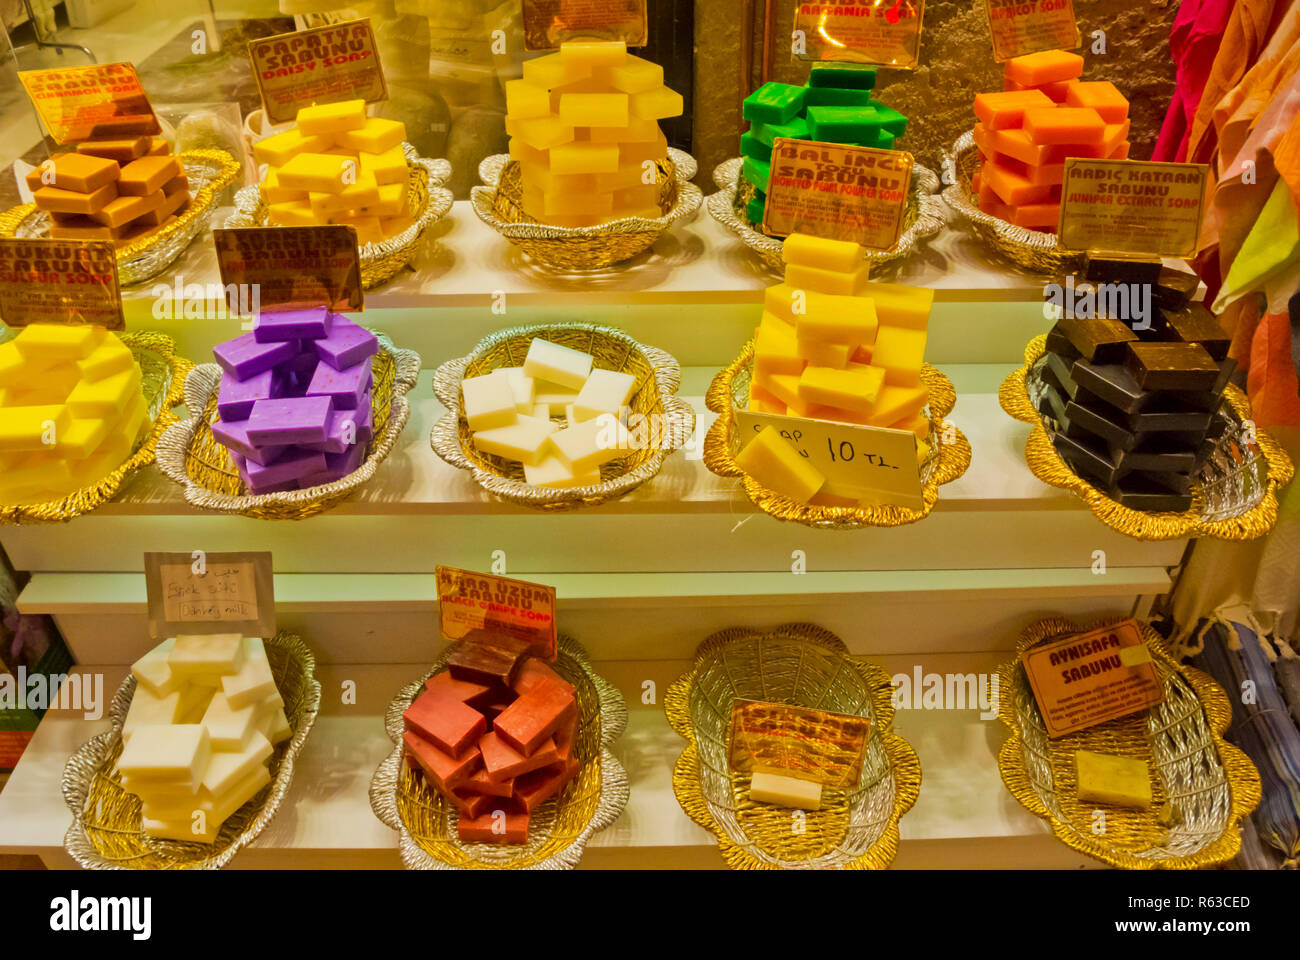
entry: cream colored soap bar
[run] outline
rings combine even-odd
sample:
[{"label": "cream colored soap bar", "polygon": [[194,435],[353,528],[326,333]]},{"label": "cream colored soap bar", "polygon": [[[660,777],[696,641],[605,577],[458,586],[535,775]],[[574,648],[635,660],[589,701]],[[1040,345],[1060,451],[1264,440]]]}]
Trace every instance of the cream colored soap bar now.
[{"label": "cream colored soap bar", "polygon": [[750,799],[754,801],[788,807],[815,811],[820,809],[822,789],[821,784],[814,782],[766,772],[754,772],[751,778]]},{"label": "cream colored soap bar", "polygon": [[498,429],[512,425],[518,412],[516,397],[510,377],[498,370],[485,375],[462,380],[462,391],[465,415],[471,431]]},{"label": "cream colored soap bar", "polygon": [[544,421],[534,417],[518,415],[515,422],[508,426],[475,432],[473,438],[474,447],[482,452],[518,461],[526,465],[538,465],[548,452],[553,431],[553,424],[548,420]]},{"label": "cream colored soap bar", "polygon": [[174,637],[165,640],[144,655],[132,666],[131,671],[139,686],[147,689],[157,697],[163,697],[175,691],[181,682],[180,676],[173,672],[168,662],[168,656],[175,643]]},{"label": "cream colored soap bar", "polygon": [[214,796],[220,796],[251,774],[272,755],[273,748],[269,739],[257,730],[251,730],[247,742],[234,751],[213,753],[202,779],[202,788]]},{"label": "cream colored soap bar", "polygon": [[237,673],[242,665],[245,652],[242,635],[235,633],[203,635],[184,635],[176,637],[174,646],[168,656],[168,662],[173,671],[187,677],[197,674],[213,674],[220,675]]},{"label": "cream colored soap bar", "polygon": [[593,419],[563,429],[553,434],[550,439],[557,458],[568,467],[575,476],[588,473],[605,463],[625,455],[628,450],[628,437],[625,429],[614,416],[603,414]]},{"label": "cream colored soap bar", "polygon": [[1075,754],[1078,791],[1077,796],[1080,801],[1102,803],[1147,810],[1152,804],[1153,798],[1148,765],[1141,760],[1077,750]]},{"label": "cream colored soap bar", "polygon": [[181,694],[179,690],[175,690],[162,697],[156,696],[148,689],[142,686],[137,686],[122,727],[122,737],[124,743],[128,742],[133,731],[142,726],[163,724],[168,725],[178,722]]},{"label": "cream colored soap bar", "polygon": [[579,422],[590,420],[603,413],[617,415],[630,396],[635,385],[635,377],[631,374],[622,373],[601,369],[594,369],[579,392],[572,406],[574,419]]},{"label": "cream colored soap bar", "polygon": [[524,364],[524,370],[527,375],[573,391],[580,391],[592,369],[593,358],[588,354],[543,339],[535,339],[531,342]]},{"label": "cream colored soap bar", "polygon": [[534,394],[534,379],[526,374],[523,367],[502,367],[493,372],[503,376],[509,381],[514,397],[516,410],[519,414],[534,415],[536,411],[536,405],[533,398]]},{"label": "cream colored soap bar", "polygon": [[250,703],[263,701],[277,693],[275,682],[261,638],[244,638],[245,653],[242,668],[235,674],[221,676],[221,688],[230,706],[237,709]]},{"label": "cream colored soap bar", "polygon": [[737,455],[736,460],[741,469],[760,484],[804,504],[819,491],[825,482],[824,475],[799,454],[780,434],[776,427],[768,425],[755,435]]},{"label": "cream colored soap bar", "polygon": [[162,781],[191,785],[196,790],[211,755],[211,746],[206,728],[199,724],[171,725],[158,724],[138,727],[134,730],[130,743],[125,745],[117,763],[117,768],[126,780]]},{"label": "cream colored soap bar", "polygon": [[575,476],[568,466],[556,456],[548,456],[536,465],[524,465],[525,481],[530,485],[559,489],[591,485],[601,482],[598,468],[585,474]]},{"label": "cream colored soap bar", "polygon": [[254,731],[261,704],[251,703],[237,709],[231,707],[225,694],[219,691],[214,693],[205,710],[201,722],[208,730],[214,751],[225,752],[241,750]]}]

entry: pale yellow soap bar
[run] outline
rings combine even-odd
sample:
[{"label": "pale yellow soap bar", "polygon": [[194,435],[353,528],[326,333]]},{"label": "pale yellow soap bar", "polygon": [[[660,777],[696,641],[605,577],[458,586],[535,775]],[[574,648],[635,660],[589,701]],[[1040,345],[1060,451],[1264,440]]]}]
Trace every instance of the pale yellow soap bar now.
[{"label": "pale yellow soap bar", "polygon": [[[524,363],[524,370],[527,375],[568,390],[578,391],[582,388],[592,369],[593,360],[592,355],[552,342],[538,338],[531,341]],[[540,393],[546,388],[539,388]]]},{"label": "pale yellow soap bar", "polygon": [[[202,786],[211,796],[221,796],[251,774],[271,756],[273,749],[271,742],[258,730],[250,729],[247,741],[234,750],[218,752],[212,755],[202,778]],[[257,709],[261,706],[255,704],[244,709]]]},{"label": "pale yellow soap bar", "polygon": [[287,189],[280,185],[278,170],[270,168],[261,186],[261,194],[268,205],[306,200],[310,197],[306,190],[293,190]]},{"label": "pale yellow soap bar", "polygon": [[548,420],[544,421],[534,417],[519,415],[511,425],[475,432],[473,438],[474,447],[482,452],[533,465],[538,464],[548,453],[554,425]]},{"label": "pale yellow soap bar", "polygon": [[626,43],[619,41],[569,41],[561,44],[559,56],[562,62],[566,64],[585,66],[589,68],[604,67],[614,67],[623,63],[628,58]]},{"label": "pale yellow soap bar", "polygon": [[471,431],[489,430],[508,426],[514,423],[518,410],[510,378],[498,370],[488,374],[462,380],[463,411]]},{"label": "pale yellow soap bar", "polygon": [[863,284],[860,293],[872,299],[880,324],[918,329],[926,329],[934,298],[934,289],[886,283],[868,282]]},{"label": "pale yellow soap bar", "polygon": [[574,126],[554,114],[534,119],[517,121],[507,121],[507,131],[512,137],[516,137],[532,148],[542,152],[574,141],[575,133]]},{"label": "pale yellow soap bar", "polygon": [[301,108],[297,115],[297,127],[306,136],[335,134],[362,128],[366,123],[366,102],[361,99],[344,101]]},{"label": "pale yellow soap bar", "polygon": [[548,89],[526,79],[517,79],[506,82],[505,86],[507,117],[518,120],[532,119],[548,116],[551,112],[551,99]]},{"label": "pale yellow soap bar", "polygon": [[625,455],[629,449],[629,440],[626,430],[616,417],[607,414],[567,427],[551,435],[550,439],[555,456],[568,467],[575,476],[588,473],[605,463]]},{"label": "pale yellow soap bar", "polygon": [[157,697],[163,697],[175,691],[181,683],[181,677],[172,671],[167,661],[175,642],[174,637],[165,640],[138,659],[132,666],[131,673],[137,680],[138,685],[149,690]]},{"label": "pale yellow soap bar", "polygon": [[885,369],[885,382],[897,386],[917,386],[920,382],[920,371],[923,365],[927,334],[927,330],[888,326],[881,326],[878,331],[872,357],[873,366]]},{"label": "pale yellow soap bar", "polygon": [[271,167],[280,167],[299,153],[317,153],[328,149],[332,141],[327,136],[308,136],[297,126],[260,141],[253,147],[255,159],[260,164],[266,164]]},{"label": "pale yellow soap bar", "polygon": [[576,127],[602,128],[621,128],[629,125],[629,96],[624,93],[565,93],[560,98],[558,113],[562,120]]},{"label": "pale yellow soap bar", "polygon": [[313,211],[309,200],[307,191],[296,191],[303,194],[303,199],[268,204],[267,211],[268,223],[281,226],[313,226],[321,223],[321,219]]},{"label": "pale yellow soap bar", "polygon": [[815,811],[821,808],[822,785],[818,783],[768,772],[755,771],[751,776],[750,799],[756,802],[767,803],[779,806]]},{"label": "pale yellow soap bar", "polygon": [[607,75],[612,86],[624,93],[640,93],[663,87],[664,75],[662,65],[628,54],[622,62],[608,67]]},{"label": "pale yellow soap bar", "polygon": [[860,244],[830,239],[799,233],[788,235],[783,244],[783,258],[786,263],[850,273],[862,266],[865,250]]},{"label": "pale yellow soap bar", "polygon": [[242,750],[254,730],[261,704],[251,703],[239,708],[232,708],[224,693],[217,691],[213,695],[206,708],[201,721],[208,730],[214,751],[223,752]]},{"label": "pale yellow soap bar", "polygon": [[866,263],[851,272],[844,272],[796,264],[787,264],[785,274],[785,283],[791,287],[817,293],[841,296],[853,296],[858,295],[862,287],[866,283],[869,269]]},{"label": "pale yellow soap bar", "polygon": [[526,61],[523,65],[523,79],[547,90],[591,77],[592,69],[590,62],[572,56],[565,57],[558,53]]},{"label": "pale yellow soap bar", "polygon": [[381,186],[396,183],[406,184],[408,180],[408,168],[405,155],[400,145],[383,152],[375,154],[362,152],[359,156],[358,161],[361,173],[372,175]]},{"label": "pale yellow soap bar", "polygon": [[552,147],[550,151],[550,172],[557,174],[606,174],[618,172],[620,163],[620,148],[616,145],[585,142],[575,142]]},{"label": "pale yellow soap bar", "polygon": [[570,406],[575,402],[577,394],[576,390],[568,390],[543,383],[539,384],[535,382],[533,401],[538,408],[545,406],[550,416],[558,416],[565,413]]},{"label": "pale yellow soap bar", "polygon": [[347,185],[339,193],[325,193],[315,192],[309,193],[309,200],[313,214],[319,218],[326,219],[331,215],[373,205],[379,202],[379,186],[373,175],[362,172],[356,175],[355,182]]},{"label": "pale yellow soap bar", "polygon": [[775,427],[768,425],[753,437],[737,455],[736,460],[742,470],[761,485],[804,504],[821,489],[825,481],[824,475],[787,442]]},{"label": "pale yellow soap bar", "polygon": [[684,102],[681,94],[665,86],[654,88],[629,95],[632,115],[638,118],[656,120],[679,116],[683,111]]},{"label": "pale yellow soap bar", "polygon": [[1143,760],[1102,754],[1078,749],[1075,754],[1078,791],[1078,799],[1083,802],[1095,802],[1139,809],[1150,809],[1153,799],[1149,767]]},{"label": "pale yellow soap bar", "polygon": [[237,673],[242,665],[245,652],[242,636],[238,632],[201,635],[178,635],[168,657],[168,663],[173,671],[190,679],[194,674],[214,674],[218,676]]},{"label": "pale yellow soap bar", "polygon": [[827,367],[842,369],[847,366],[852,349],[847,345],[828,343],[823,341],[801,337],[796,337],[796,351],[799,357],[816,366]]},{"label": "pale yellow soap bar", "polygon": [[877,367],[859,365],[854,369],[836,369],[818,366],[809,366],[802,373],[798,388],[800,398],[809,403],[841,408],[866,413],[870,412],[884,383],[885,371]]},{"label": "pale yellow soap bar", "polygon": [[807,303],[808,311],[794,316],[798,337],[854,347],[865,344],[874,344],[878,327],[878,319],[873,302],[867,297],[846,297],[813,294]]},{"label": "pale yellow soap bar", "polygon": [[524,465],[525,479],[529,485],[560,489],[592,485],[601,482],[598,468],[582,475],[575,475],[566,464],[554,455],[545,457],[538,465]]},{"label": "pale yellow soap bar", "polygon": [[134,730],[142,726],[160,724],[169,725],[175,723],[179,720],[181,695],[180,690],[174,690],[163,696],[157,696],[143,686],[138,685],[133,695],[122,729],[123,742],[127,743]]},{"label": "pale yellow soap bar", "polygon": [[278,184],[287,189],[320,193],[337,194],[355,182],[359,173],[359,162],[352,161],[345,157],[320,153],[303,153],[296,155],[278,169]]},{"label": "pale yellow soap bar", "polygon": [[337,142],[342,148],[360,153],[381,154],[389,150],[400,147],[406,135],[405,125],[400,121],[377,117],[366,119],[364,125],[359,128],[345,131],[337,135]]},{"label": "pale yellow soap bar", "polygon": [[622,373],[601,369],[593,369],[577,396],[572,406],[574,419],[579,422],[590,420],[602,414],[617,415],[630,396],[635,385],[635,378],[632,374]]},{"label": "pale yellow soap bar", "polygon": [[206,728],[199,724],[156,724],[137,727],[117,760],[117,768],[126,781],[164,781],[197,789],[211,754],[211,745]]},{"label": "pale yellow soap bar", "polygon": [[237,709],[251,702],[259,702],[278,693],[265,651],[264,643],[261,638],[244,638],[244,659],[240,670],[232,675],[222,675],[221,688],[230,706]]},{"label": "pale yellow soap bar", "polygon": [[518,413],[529,415],[534,415],[537,409],[537,405],[534,400],[534,379],[527,375],[523,367],[503,367],[493,371],[497,375],[505,377],[509,382],[514,398],[515,406]]}]

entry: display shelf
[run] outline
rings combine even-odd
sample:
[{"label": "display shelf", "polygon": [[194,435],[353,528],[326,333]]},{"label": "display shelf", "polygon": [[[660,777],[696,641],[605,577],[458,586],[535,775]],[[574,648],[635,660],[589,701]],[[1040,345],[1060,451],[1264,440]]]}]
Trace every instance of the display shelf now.
[{"label": "display shelf", "polygon": [[[233,867],[397,867],[396,835],[373,816],[368,799],[370,775],[391,749],[381,718],[391,696],[419,670],[409,665],[324,666],[320,670],[322,712],[303,752],[285,803],[267,830],[233,862]],[[1003,733],[996,720],[984,720],[973,710],[900,710],[895,727],[918,751],[924,771],[921,798],[902,822],[902,842],[897,862],[899,867],[1076,867],[1089,863],[1053,839],[1042,823],[1023,810],[1002,787],[994,758]],[[659,692],[688,666],[686,659],[648,662],[603,662],[597,669],[624,692],[631,708],[628,730],[613,750],[629,772],[632,790],[626,811],[610,828],[594,836],[583,863],[585,867],[681,869],[722,867],[712,836],[685,817],[672,794],[671,769],[685,742],[672,731],[658,706],[640,704],[642,685],[651,680]],[[67,756],[89,737],[105,729],[107,723],[56,710],[46,716],[0,798],[0,853],[35,854],[51,867],[70,866],[62,841],[71,818],[62,800],[60,781]],[[944,673],[988,673],[1003,655],[988,653],[931,658],[924,669]],[[78,667],[79,672],[103,672],[105,695],[110,697],[126,672],[120,667]],[[910,671],[915,657],[883,657],[876,660],[887,670]],[[356,704],[341,703],[344,682],[355,683]]]}]

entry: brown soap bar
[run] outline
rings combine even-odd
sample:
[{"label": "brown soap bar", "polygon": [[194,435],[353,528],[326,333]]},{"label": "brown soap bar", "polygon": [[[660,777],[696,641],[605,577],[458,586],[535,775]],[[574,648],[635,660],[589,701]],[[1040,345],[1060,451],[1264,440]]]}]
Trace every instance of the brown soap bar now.
[{"label": "brown soap bar", "polygon": [[1144,441],[1143,445],[1133,450],[1121,451],[1112,448],[1113,460],[1122,474],[1139,470],[1164,473],[1189,473],[1196,468],[1199,457],[1198,450],[1204,437],[1195,437],[1189,441],[1181,439],[1181,434],[1161,434]]},{"label": "brown soap bar", "polygon": [[1128,344],[1127,366],[1143,390],[1180,390],[1185,391],[1212,390],[1220,374],[1220,369],[1207,351],[1198,344],[1174,342],[1141,342]]},{"label": "brown soap bar", "polygon": [[169,195],[165,194],[161,204],[154,210],[141,215],[137,222],[146,226],[159,226],[169,217],[182,207],[190,199],[187,191]]},{"label": "brown soap bar", "polygon": [[116,228],[125,225],[158,208],[164,200],[164,195],[160,190],[145,196],[121,196],[108,203],[99,211],[90,215],[97,221],[104,225]]},{"label": "brown soap bar", "polygon": [[1158,281],[1162,270],[1162,262],[1158,260],[1139,259],[1135,260],[1101,257],[1088,257],[1085,269],[1085,279],[1096,282],[1155,285]]},{"label": "brown soap bar", "polygon": [[166,140],[160,137],[155,137],[152,140],[145,154],[147,156],[165,156],[170,154],[170,146]]},{"label": "brown soap bar", "polygon": [[1129,475],[1108,491],[1112,499],[1126,507],[1147,512],[1184,512],[1191,508],[1193,497],[1188,493],[1180,493],[1148,478],[1153,475],[1133,473]]},{"label": "brown soap bar", "polygon": [[1211,312],[1201,305],[1194,305],[1178,311],[1162,311],[1164,322],[1161,327],[1161,340],[1201,345],[1216,362],[1226,360],[1231,344],[1231,338]]},{"label": "brown soap bar", "polygon": [[[140,136],[142,130],[149,129],[139,115],[142,110],[133,108],[124,101],[115,105],[115,109],[120,116],[101,121],[94,124],[88,139],[98,141],[132,138]],[[151,139],[151,135],[144,135],[145,140]],[[142,104],[143,109],[147,109],[147,104]]]},{"label": "brown soap bar", "polygon": [[1125,324],[1117,320],[1100,318],[1067,318],[1059,321],[1056,326],[1067,338],[1082,359],[1097,363],[1121,363],[1126,355],[1126,345],[1137,340],[1137,335]]},{"label": "brown soap bar", "polygon": [[1117,483],[1122,473],[1116,466],[1105,444],[1099,441],[1083,440],[1058,433],[1052,437],[1053,444],[1061,458],[1081,477],[1097,484],[1104,489],[1108,489]]},{"label": "brown soap bar", "polygon": [[50,236],[54,239],[81,240],[117,240],[121,235],[123,228],[114,229],[99,223],[87,216],[75,215],[54,215],[50,228]]},{"label": "brown soap bar", "polygon": [[84,193],[53,187],[42,187],[32,193],[38,209],[51,212],[91,215],[97,214],[117,197],[116,182],[110,182],[89,193]]},{"label": "brown soap bar", "polygon": [[165,183],[162,188],[164,194],[169,196],[181,190],[188,190],[188,180],[185,174],[182,174],[173,178]]},{"label": "brown soap bar", "polygon": [[448,670],[454,679],[492,686],[509,687],[530,647],[528,642],[511,637],[506,634],[474,629],[457,644],[448,661]]},{"label": "brown soap bar", "polygon": [[118,182],[118,192],[123,196],[143,196],[161,191],[164,184],[176,177],[183,172],[178,161],[172,156],[148,156],[135,160],[123,167]]},{"label": "brown soap bar", "polygon": [[120,168],[117,164],[106,158],[79,155],[75,153],[62,153],[50,157],[48,163],[53,164],[47,171],[53,176],[49,183],[45,182],[47,169],[45,162],[27,174],[26,183],[33,192],[47,186],[82,193],[90,193],[118,179]]},{"label": "brown soap bar", "polygon": [[76,148],[78,153],[112,160],[120,165],[125,165],[144,155],[151,142],[149,137],[133,137],[124,139],[92,140],[79,143]]},{"label": "brown soap bar", "polygon": [[1163,268],[1152,292],[1155,304],[1162,308],[1179,309],[1190,304],[1199,287],[1200,279],[1196,274],[1189,271],[1170,268]]},{"label": "brown soap bar", "polygon": [[1056,354],[1070,362],[1079,359],[1080,355],[1058,324],[1047,334],[1045,348],[1047,352]]}]

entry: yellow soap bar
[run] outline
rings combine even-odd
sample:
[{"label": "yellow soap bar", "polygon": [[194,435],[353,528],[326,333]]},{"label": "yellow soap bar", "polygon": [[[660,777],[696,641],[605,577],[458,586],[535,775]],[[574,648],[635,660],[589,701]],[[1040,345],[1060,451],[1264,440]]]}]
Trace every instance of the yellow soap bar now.
[{"label": "yellow soap bar", "polygon": [[107,334],[103,327],[86,325],[36,323],[23,328],[13,342],[24,358],[41,361],[79,360],[87,356],[103,342]]},{"label": "yellow soap bar", "polygon": [[550,171],[548,167],[541,167],[531,164],[522,164],[521,169],[521,177],[525,186],[534,187],[544,192],[553,193],[568,193],[575,194],[597,192],[596,176],[589,174],[556,174]]},{"label": "yellow soap bar", "polygon": [[523,141],[527,145],[538,150],[546,150],[573,142],[575,138],[574,126],[554,114],[539,118],[517,121],[507,120],[508,133],[513,137]]},{"label": "yellow soap bar", "polygon": [[384,230],[379,218],[373,215],[354,210],[345,212],[335,213],[330,216],[330,223],[349,226],[353,227],[357,237],[357,244],[376,243],[381,241],[385,238]]},{"label": "yellow soap bar", "polygon": [[619,91],[630,94],[650,91],[663,86],[664,74],[662,65],[628,54],[622,62],[608,67],[606,74],[612,86]]},{"label": "yellow soap bar", "polygon": [[304,190],[293,190],[287,189],[280,185],[278,171],[271,167],[261,186],[261,192],[265,202],[269,205],[304,200],[308,199],[308,192]]},{"label": "yellow soap bar", "polygon": [[539,464],[549,452],[554,425],[549,421],[530,416],[517,415],[514,422],[505,426],[474,432],[473,439],[474,447],[481,452],[533,465]]},{"label": "yellow soap bar", "polygon": [[799,387],[801,375],[791,374],[774,374],[761,376],[756,374],[756,380],[759,386],[767,391],[778,400],[786,405],[788,416],[807,417],[811,415],[809,402],[800,396]]},{"label": "yellow soap bar", "polygon": [[373,205],[379,203],[379,185],[372,175],[361,173],[356,176],[355,182],[347,185],[339,193],[327,193],[313,192],[309,193],[309,201],[313,214],[324,220],[328,215]]},{"label": "yellow soap bar", "polygon": [[67,405],[43,405],[5,408],[0,414],[0,452],[30,451],[53,448],[60,433],[67,427],[72,417]]},{"label": "yellow soap bar", "polygon": [[638,143],[656,143],[664,136],[656,121],[630,117],[626,126],[618,127],[590,127],[588,139],[595,142],[627,144]]},{"label": "yellow soap bar", "polygon": [[804,313],[794,315],[796,330],[800,338],[853,347],[864,344],[873,344],[877,335],[878,319],[873,301],[865,297],[843,297],[813,294],[809,302],[810,309]]},{"label": "yellow soap bar", "polygon": [[795,264],[787,264],[785,274],[785,282],[788,286],[810,292],[842,296],[858,296],[867,280],[869,268],[864,262],[858,269],[848,272],[837,271]]},{"label": "yellow soap bar", "polygon": [[[592,370],[593,359],[590,354],[542,339],[536,338],[531,341],[523,366],[526,375],[568,390],[580,391]],[[544,387],[540,384],[537,392],[544,392]]]},{"label": "yellow soap bar", "polygon": [[736,460],[742,470],[761,485],[803,503],[808,502],[821,488],[825,482],[825,476],[785,440],[774,426],[765,427],[749,441],[737,455]]},{"label": "yellow soap bar", "polygon": [[900,421],[907,420],[920,413],[928,401],[928,390],[923,386],[896,386],[888,384],[882,387],[870,412],[870,424],[876,426],[891,427]]},{"label": "yellow soap bar", "polygon": [[623,93],[565,93],[560,98],[558,113],[561,119],[576,127],[603,128],[625,128],[629,121],[629,96]]},{"label": "yellow soap bar", "polygon": [[787,328],[784,332],[772,326],[760,326],[755,335],[755,346],[754,367],[755,373],[760,375],[783,374],[799,374],[807,362],[798,353],[796,338],[793,329]]},{"label": "yellow soap bar", "polygon": [[920,381],[919,373],[923,364],[927,335],[927,331],[882,325],[879,329],[873,351],[872,365],[885,369],[885,382],[899,386],[917,386]]},{"label": "yellow soap bar", "polygon": [[0,387],[6,387],[22,383],[35,368],[35,364],[29,365],[29,360],[22,355],[15,343],[11,340],[0,344]]},{"label": "yellow soap bar", "polygon": [[524,464],[525,481],[530,485],[558,489],[592,485],[600,482],[600,474],[598,468],[581,475],[575,475],[565,463],[555,456],[547,456],[539,463],[535,465]]},{"label": "yellow soap bar", "polygon": [[529,213],[546,217],[565,216],[602,216],[611,213],[614,207],[612,195],[593,191],[581,193],[543,191],[529,185],[523,192],[523,206]]},{"label": "yellow soap bar", "polygon": [[563,57],[562,52],[523,62],[523,79],[548,90],[584,79],[591,76],[592,70],[590,63],[571,57]]},{"label": "yellow soap bar", "polygon": [[637,118],[656,120],[679,116],[683,111],[683,99],[681,94],[665,86],[659,87],[629,95],[631,114]]},{"label": "yellow soap bar", "polygon": [[786,410],[786,405],[775,398],[756,384],[751,384],[748,401],[747,409],[752,412],[770,413],[784,415]]},{"label": "yellow soap bar", "polygon": [[278,203],[268,204],[267,211],[268,223],[273,225],[296,226],[314,226],[321,222],[319,217],[312,211],[311,202],[307,199],[298,200]]},{"label": "yellow soap bar", "polygon": [[870,412],[884,384],[885,371],[877,367],[859,365],[853,369],[836,369],[819,366],[809,366],[801,374],[798,387],[799,397],[808,403],[825,405],[865,413]]},{"label": "yellow soap bar", "polygon": [[584,142],[576,142],[552,147],[550,151],[550,172],[554,174],[592,174],[613,173],[619,170],[620,151],[618,145]]},{"label": "yellow soap bar", "polygon": [[406,183],[408,179],[408,167],[403,148],[399,145],[380,153],[360,153],[358,159],[361,174],[371,174],[380,185],[396,183]]},{"label": "yellow soap bar", "polygon": [[1083,802],[1094,802],[1139,809],[1149,809],[1154,801],[1148,765],[1142,760],[1102,754],[1084,750],[1076,750],[1077,798]]},{"label": "yellow soap bar", "polygon": [[644,142],[623,142],[619,146],[620,165],[629,165],[634,164],[641,165],[643,173],[647,162],[661,162],[666,158],[668,145],[665,137],[661,133],[657,138]]},{"label": "yellow soap bar", "polygon": [[796,352],[798,356],[809,363],[817,366],[841,369],[845,368],[849,362],[851,348],[845,345],[828,343],[823,341],[810,339],[796,336]]},{"label": "yellow soap bar", "polygon": [[299,109],[297,116],[297,127],[306,136],[335,134],[362,128],[366,122],[366,102],[360,99],[315,105]]},{"label": "yellow soap bar", "polygon": [[82,381],[68,394],[67,405],[73,417],[104,417],[115,416],[119,411],[128,409],[133,398],[141,395],[141,371],[136,364],[126,370],[96,381]]},{"label": "yellow soap bar", "polygon": [[407,188],[407,182],[400,182],[377,185],[377,199],[374,203],[367,205],[358,211],[364,215],[384,218],[398,216],[406,212]]},{"label": "yellow soap bar", "polygon": [[83,378],[78,367],[78,361],[63,360],[47,367],[42,364],[29,364],[26,376],[18,380],[11,386],[0,388],[0,407],[31,406],[62,403],[68,394]]},{"label": "yellow soap bar", "polygon": [[605,463],[623,456],[630,448],[628,434],[617,418],[609,415],[601,415],[591,420],[566,427],[551,435],[550,439],[554,454],[576,475],[588,473]]},{"label": "yellow soap bar", "polygon": [[332,142],[328,136],[308,136],[298,127],[293,127],[285,131],[260,141],[253,146],[255,158],[259,164],[266,164],[272,167],[279,167],[298,154],[306,152],[321,152],[329,148]]},{"label": "yellow soap bar", "polygon": [[618,41],[572,41],[561,44],[559,56],[564,64],[584,65],[588,67],[613,67],[623,63],[627,58],[626,42]]},{"label": "yellow soap bar", "polygon": [[593,369],[578,394],[572,406],[574,421],[581,422],[595,418],[603,413],[617,415],[630,396],[635,386],[635,375],[602,369]]},{"label": "yellow soap bar", "polygon": [[[72,418],[66,429],[58,433],[56,447],[57,452],[63,456],[75,459],[83,459],[98,449],[109,434],[113,425],[108,418],[98,417]],[[137,399],[135,403],[143,403],[142,399]]]},{"label": "yellow soap bar", "polygon": [[463,412],[471,431],[487,430],[507,426],[514,423],[518,412],[516,399],[510,378],[499,370],[488,374],[464,379],[462,383]]},{"label": "yellow soap bar", "polygon": [[239,673],[246,653],[242,635],[237,633],[222,633],[202,635],[178,635],[168,655],[168,664],[175,673],[188,677],[198,674],[221,675]]},{"label": "yellow soap bar", "polygon": [[806,234],[794,233],[787,237],[783,244],[783,258],[786,263],[850,273],[862,266],[865,250],[860,244],[818,237]]},{"label": "yellow soap bar", "polygon": [[767,772],[756,771],[751,775],[750,796],[751,801],[773,804],[779,806],[815,811],[820,809],[822,789],[821,783]]},{"label": "yellow soap bar", "polygon": [[860,294],[871,299],[880,324],[918,329],[926,329],[934,298],[934,289],[886,283],[868,282],[861,287]]},{"label": "yellow soap bar", "polygon": [[516,120],[534,119],[551,115],[551,99],[548,89],[526,79],[516,79],[506,82],[505,87],[507,110],[507,116]]},{"label": "yellow soap bar", "polygon": [[399,121],[377,117],[366,119],[364,125],[359,128],[345,131],[336,136],[337,143],[344,149],[375,154],[381,154],[401,145],[406,136],[405,125]]},{"label": "yellow soap bar", "polygon": [[656,173],[653,166],[648,169],[640,162],[625,163],[620,160],[618,168],[614,172],[595,175],[595,189],[605,192],[612,192],[656,183]]},{"label": "yellow soap bar", "polygon": [[356,182],[359,175],[359,163],[351,161],[346,158],[320,153],[299,153],[279,168],[278,177],[279,185],[288,189],[331,194],[341,193],[346,187]]}]

